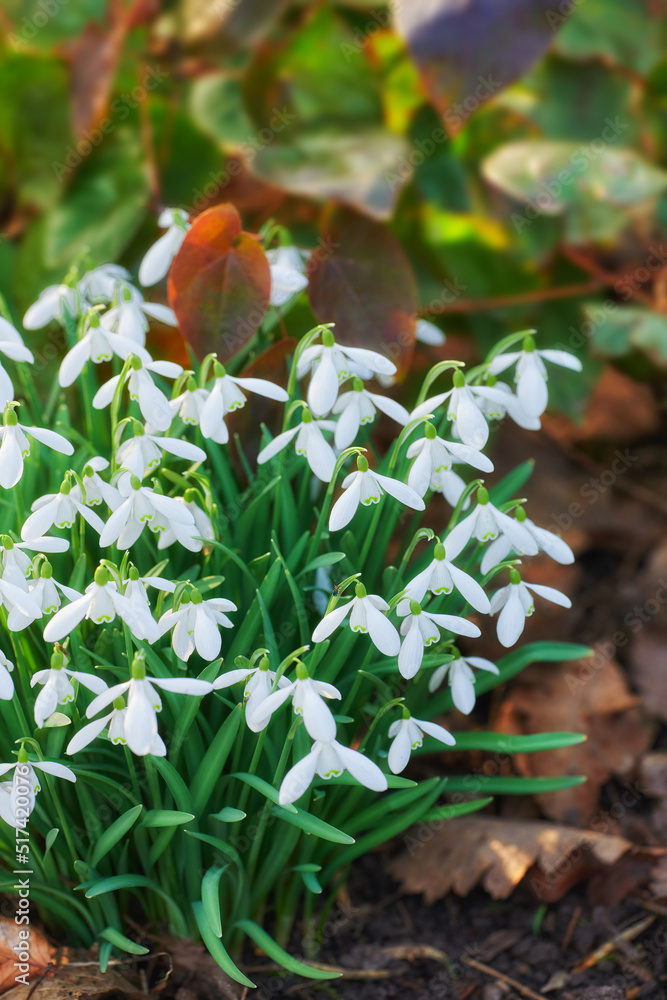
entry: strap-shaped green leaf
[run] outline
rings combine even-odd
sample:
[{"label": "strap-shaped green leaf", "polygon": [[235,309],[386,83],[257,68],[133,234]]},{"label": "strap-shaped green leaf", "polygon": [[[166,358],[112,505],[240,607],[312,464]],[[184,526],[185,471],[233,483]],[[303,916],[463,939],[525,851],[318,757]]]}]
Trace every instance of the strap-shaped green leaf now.
[{"label": "strap-shaped green leaf", "polygon": [[222,937],[222,930],[219,894],[219,887],[221,876],[230,865],[226,864],[208,869],[202,880],[201,894],[203,908],[209,924],[214,934],[218,937]]},{"label": "strap-shaped green leaf", "polygon": [[319,818],[313,816],[304,810],[298,809],[294,812],[287,811],[285,807],[278,805],[274,805],[271,810],[272,814],[301,829],[308,833],[330,842],[348,845],[354,844],[354,838]]},{"label": "strap-shaped green leaf", "polygon": [[337,972],[326,971],[302,962],[290,955],[274,941],[266,931],[253,921],[245,919],[236,922],[235,926],[244,931],[267,955],[284,968],[289,971],[311,979],[324,980],[339,978],[341,974]]},{"label": "strap-shaped green leaf", "polygon": [[99,936],[121,950],[128,953],[138,955],[144,955],[149,953],[149,949],[136,943],[116,929],[111,927],[108,927],[101,931]]},{"label": "strap-shaped green leaf", "polygon": [[208,921],[201,901],[196,901],[191,904],[202,939],[208,951],[224,972],[237,982],[249,988],[254,988],[255,984],[242,973],[237,967],[218,938],[213,931]]},{"label": "strap-shaped green leaf", "polygon": [[125,835],[133,826],[143,809],[143,805],[137,805],[128,810],[116,819],[100,836],[96,843],[92,853],[90,863],[94,869],[98,864],[106,855]]},{"label": "strap-shaped green leaf", "polygon": [[150,828],[156,828],[171,827],[186,824],[195,819],[195,814],[183,811],[166,809],[156,809],[147,811],[140,825],[141,827]]}]

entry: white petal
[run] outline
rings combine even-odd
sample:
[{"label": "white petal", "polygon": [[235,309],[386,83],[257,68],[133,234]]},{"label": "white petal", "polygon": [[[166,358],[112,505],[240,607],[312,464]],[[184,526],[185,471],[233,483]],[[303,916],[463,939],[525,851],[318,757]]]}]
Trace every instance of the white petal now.
[{"label": "white petal", "polygon": [[318,643],[327,638],[340,624],[351,609],[353,602],[352,603],[340,604],[325,616],[316,627],[312,635],[312,641]]},{"label": "white petal", "polygon": [[405,484],[397,480],[374,473],[384,491],[407,506],[417,510],[425,510],[425,505],[421,497],[415,491]]},{"label": "white petal", "polygon": [[45,773],[73,782],[76,782],[76,776],[70,768],[57,762],[43,761],[34,761],[32,764],[33,768],[40,770]]},{"label": "white petal", "polygon": [[69,742],[65,751],[67,755],[73,755],[83,749],[88,745],[103,731],[111,717],[112,713],[98,719],[94,720],[82,728]]},{"label": "white petal", "polygon": [[562,607],[569,608],[572,606],[570,599],[559,591],[554,588],[542,585],[524,583],[524,585],[530,590],[549,601]]},{"label": "white petal", "polygon": [[421,665],[423,658],[424,646],[420,630],[415,620],[409,626],[407,634],[404,639],[398,657],[398,666],[401,674],[405,679],[410,679],[416,675]]},{"label": "white petal", "polygon": [[336,742],[335,747],[339,758],[349,773],[364,786],[374,791],[380,792],[386,790],[388,786],[386,777],[377,765],[359,752],[341,745]]},{"label": "white petal", "polygon": [[361,473],[358,472],[353,474],[355,478],[351,485],[344,491],[333,506],[329,520],[329,531],[335,531],[340,530],[351,521],[359,505],[362,480]]},{"label": "white petal", "polygon": [[497,633],[498,639],[503,646],[510,647],[516,642],[522,633],[525,626],[525,613],[521,602],[518,585],[510,585],[511,591],[507,600],[499,616],[497,624]]},{"label": "white petal", "polygon": [[311,784],[315,775],[318,756],[312,750],[289,770],[282,781],[279,792],[279,804],[283,805],[290,804],[300,798],[307,790]]},{"label": "white petal", "polygon": [[447,745],[455,745],[455,740],[451,733],[443,727],[433,722],[420,720],[414,720],[415,722],[424,733],[441,742]]},{"label": "white petal", "polygon": [[410,738],[409,727],[405,724],[407,720],[402,720],[397,734],[393,740],[388,753],[388,763],[391,771],[395,774],[401,773],[405,768],[409,761],[412,747]]},{"label": "white petal", "polygon": [[299,432],[300,428],[298,426],[289,430],[279,434],[261,450],[257,457],[257,464],[264,464],[281,451],[294,437]]},{"label": "white petal", "polygon": [[538,352],[541,358],[561,366],[578,372],[582,372],[582,363],[577,357],[567,352],[555,349],[545,349]]},{"label": "white petal", "polygon": [[366,606],[366,618],[368,629],[371,639],[380,652],[388,656],[394,656],[398,654],[400,647],[400,637],[397,630],[384,614],[367,601]]}]

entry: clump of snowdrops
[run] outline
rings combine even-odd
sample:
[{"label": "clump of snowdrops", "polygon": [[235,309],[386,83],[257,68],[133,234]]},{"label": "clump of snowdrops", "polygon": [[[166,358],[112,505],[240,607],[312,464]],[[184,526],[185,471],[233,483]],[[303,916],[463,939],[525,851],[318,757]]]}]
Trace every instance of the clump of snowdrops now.
[{"label": "clump of snowdrops", "polygon": [[[240,375],[210,355],[190,369],[152,358],[145,346],[150,318],[176,325],[171,309],[145,300],[124,268],[108,263],[47,289],[25,315],[22,335],[6,311],[0,322],[0,365],[2,528],[0,543],[0,855],[9,872],[0,887],[10,892],[29,856],[31,905],[47,927],[87,946],[97,940],[103,969],[114,950],[143,953],[123,917],[128,911],[152,928],[201,939],[224,970],[242,984],[253,985],[236,964],[245,935],[287,969],[316,978],[331,977],[286,951],[297,913],[308,955],[314,953],[338,886],[353,858],[420,822],[435,822],[485,806],[494,791],[532,791],[547,785],[516,778],[433,778],[417,782],[402,776],[412,754],[456,747],[456,736],[433,720],[452,707],[469,714],[477,697],[533,661],[581,656],[581,648],[546,642],[516,648],[526,619],[543,600],[569,607],[567,597],[531,581],[529,557],[541,550],[563,564],[574,558],[564,541],[530,521],[518,493],[531,472],[527,463],[498,483],[486,451],[490,425],[503,418],[536,429],[547,403],[547,365],[580,366],[568,353],[538,349],[531,333],[507,337],[481,365],[466,373],[459,361],[442,361],[427,374],[417,398],[399,403],[382,391],[397,372],[385,353],[342,345],[328,325],[307,332],[274,382]],[[147,286],[164,277],[188,227],[182,214],[166,212],[160,221],[168,229],[141,264],[140,281]],[[30,370],[46,327],[62,329],[68,344],[48,398],[39,399]],[[284,246],[270,252],[273,305],[285,305],[303,289],[303,254]],[[572,733],[522,739],[474,733],[457,744],[487,750],[538,750],[575,741]],[[508,653],[495,662],[475,654],[475,639],[493,628]],[[252,419],[235,435],[235,411],[254,408],[262,396],[262,413],[272,407],[271,430]],[[420,526],[430,499],[440,492],[450,506],[438,528]],[[379,419],[396,437],[383,455],[370,438]],[[440,334],[422,322],[418,333],[433,344]],[[552,779],[549,788],[564,787],[577,779]]]}]

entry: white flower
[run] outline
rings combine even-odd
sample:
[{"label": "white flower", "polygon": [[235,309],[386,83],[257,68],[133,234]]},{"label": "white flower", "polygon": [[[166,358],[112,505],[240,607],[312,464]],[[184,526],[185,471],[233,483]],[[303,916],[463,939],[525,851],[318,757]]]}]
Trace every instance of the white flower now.
[{"label": "white flower", "polygon": [[[270,695],[275,681],[276,673],[269,669],[269,659],[263,655],[257,667],[252,667],[248,661],[248,666],[229,671],[219,676],[213,683],[214,690],[222,690],[245,680],[244,697],[246,704],[246,719],[250,718]],[[288,687],[292,683],[285,677],[281,675],[276,686],[280,689]]]},{"label": "white flower", "polygon": [[195,650],[204,659],[211,661],[219,655],[221,647],[221,638],[219,627],[232,628],[233,623],[224,612],[237,611],[237,607],[233,602],[226,599],[216,598],[204,601],[199,591],[194,589],[189,593],[184,594],[178,609],[165,612],[159,620],[158,626],[160,636],[172,629],[172,647],[177,657],[186,662]]},{"label": "white flower", "polygon": [[331,446],[323,436],[322,431],[335,431],[335,423],[328,420],[314,420],[308,408],[303,408],[301,414],[301,424],[279,434],[261,450],[257,457],[257,464],[264,464],[276,455],[294,439],[296,453],[305,456],[313,473],[323,482],[330,482],[334,471],[336,456]]},{"label": "white flower", "polygon": [[19,482],[23,473],[24,461],[30,454],[30,444],[27,437],[33,438],[46,447],[67,455],[74,454],[73,446],[61,435],[51,430],[32,426],[24,426],[19,423],[11,403],[5,408],[4,426],[0,427],[0,486],[5,489],[11,489]]},{"label": "white flower", "polygon": [[133,565],[129,572],[129,578],[125,586],[124,595],[126,599],[142,608],[144,613],[151,617],[150,604],[146,588],[150,586],[162,592],[173,593],[176,588],[176,583],[157,576],[148,576],[140,577],[137,569]]},{"label": "white flower", "polygon": [[346,770],[362,785],[374,791],[381,792],[388,788],[386,777],[377,765],[359,752],[343,746],[335,739],[327,742],[315,741],[309,753],[290,769],[282,781],[279,792],[279,804],[284,805],[294,802],[306,792],[316,774],[326,780],[339,776]]},{"label": "white flower", "polygon": [[353,632],[369,633],[373,643],[379,651],[388,656],[396,656],[400,647],[400,638],[397,630],[383,612],[389,610],[389,605],[378,595],[367,595],[365,587],[357,583],[354,597],[351,602],[337,606],[319,622],[314,631],[312,638],[315,643],[323,641],[339,626],[350,613],[350,626]]},{"label": "white flower", "polygon": [[306,669],[300,662],[297,666],[297,680],[275,691],[253,708],[251,713],[246,711],[247,726],[254,732],[258,732],[266,728],[274,712],[291,697],[294,712],[302,717],[307,731],[313,739],[328,742],[336,738],[336,724],[332,713],[323,699],[338,699],[342,697],[338,689],[331,684],[310,678]]},{"label": "white flower", "polygon": [[96,364],[111,360],[115,355],[125,361],[130,355],[135,354],[145,362],[150,362],[150,355],[133,340],[114,332],[100,324],[100,319],[97,313],[92,313],[86,321],[83,337],[70,349],[61,362],[58,377],[60,387],[67,387],[73,384],[79,376],[89,360]]},{"label": "white flower", "polygon": [[404,770],[410,759],[411,751],[422,746],[424,734],[429,735],[442,743],[450,746],[455,744],[455,738],[443,727],[431,722],[413,718],[405,708],[403,718],[392,723],[389,729],[389,736],[392,740],[388,755],[389,767],[394,774],[399,774]]},{"label": "white flower", "polygon": [[407,424],[410,418],[408,411],[400,404],[391,398],[369,392],[364,388],[362,380],[355,376],[352,390],[341,394],[333,405],[332,412],[340,415],[336,424],[335,441],[336,448],[341,451],[353,444],[359,431],[360,426],[374,421],[378,409],[403,426]]},{"label": "white flower", "polygon": [[438,474],[450,472],[454,462],[465,463],[476,469],[486,472],[493,472],[493,464],[484,454],[475,449],[459,443],[446,441],[438,436],[435,427],[430,423],[425,424],[425,437],[412,443],[407,450],[408,459],[415,458],[408,477],[408,485],[423,497]]},{"label": "white flower", "polygon": [[141,479],[158,467],[165,452],[191,462],[201,463],[206,460],[206,454],[201,448],[182,439],[155,435],[137,421],[133,421],[133,436],[120,445],[116,454],[116,460],[118,465],[128,470]]},{"label": "white flower", "polygon": [[359,505],[368,506],[379,502],[383,493],[387,493],[407,506],[417,510],[425,510],[424,502],[412,488],[394,479],[369,471],[367,459],[360,455],[357,460],[357,471],[349,474],[343,481],[342,486],[344,491],[333,506],[329,520],[330,531],[340,530],[351,521]]},{"label": "white flower", "polygon": [[56,651],[51,658],[51,668],[38,671],[31,678],[31,688],[40,683],[43,687],[37,696],[34,706],[34,719],[38,728],[42,728],[45,722],[55,711],[58,704],[66,704],[73,701],[75,696],[75,690],[69,678],[73,678],[89,690],[97,694],[107,690],[107,684],[100,678],[95,675],[71,670],[64,665],[65,659],[60,651]]},{"label": "white flower", "polygon": [[453,660],[437,667],[429,680],[428,686],[429,692],[434,692],[444,681],[448,677],[453,703],[458,710],[466,715],[470,713],[475,703],[475,676],[472,667],[490,672],[495,674],[499,673],[497,666],[489,660],[479,657],[463,657],[457,650],[452,648]]},{"label": "white flower", "polygon": [[483,613],[489,613],[490,607],[489,600],[481,586],[469,575],[455,566],[447,559],[444,545],[439,542],[435,546],[433,559],[427,568],[412,579],[406,587],[404,592],[406,600],[414,600],[421,603],[429,590],[434,595],[451,593],[455,589],[476,610]]},{"label": "white flower", "polygon": [[14,691],[14,684],[10,674],[14,669],[14,664],[8,660],[4,653],[0,650],[0,700],[9,700],[13,697]]},{"label": "white flower", "polygon": [[139,270],[138,276],[140,284],[145,287],[153,285],[165,277],[175,256],[180,248],[190,224],[187,220],[187,214],[178,209],[165,208],[161,213],[158,219],[158,227],[168,229],[149,249],[142,260]]},{"label": "white flower", "polygon": [[26,554],[25,549],[41,553],[48,552],[63,552],[68,550],[70,544],[66,539],[43,537],[33,537],[26,541],[16,542],[7,535],[2,535],[0,539],[0,563],[2,579],[25,589],[25,578],[30,574],[32,566],[31,558]]},{"label": "white flower", "polygon": [[[122,695],[114,700],[114,707],[110,713],[87,724],[70,741],[65,752],[69,755],[77,753],[89,745],[108,726],[108,738],[111,743],[124,745],[128,743],[125,733],[125,720],[127,712],[124,699]],[[155,733],[151,744],[147,752],[154,756],[166,756],[167,750],[165,745],[159,734]]]},{"label": "white flower", "polygon": [[138,290],[130,286],[126,286],[123,290],[120,303],[107,310],[100,318],[102,326],[108,330],[114,330],[116,334],[122,338],[142,347],[145,345],[146,333],[149,328],[149,317],[169,326],[178,326],[175,314],[171,308],[162,304],[146,302]]},{"label": "white flower", "polygon": [[510,583],[496,592],[491,599],[491,614],[500,613],[497,624],[497,636],[501,644],[506,647],[513,646],[524,630],[525,619],[534,613],[534,603],[530,591],[562,607],[571,608],[571,600],[557,590],[547,586],[523,583],[517,570],[513,569],[510,572]]},{"label": "white flower", "polygon": [[282,306],[294,295],[303,290],[308,284],[308,279],[305,273],[305,262],[301,251],[292,246],[284,246],[266,251],[269,263],[271,279],[271,287],[269,304],[273,306]]},{"label": "white flower", "polygon": [[337,399],[339,383],[355,375],[366,380],[376,373],[393,376],[397,370],[395,365],[381,354],[367,349],[347,347],[336,343],[330,330],[325,330],[322,335],[322,344],[307,347],[297,361],[297,377],[302,379],[308,371],[312,372],[307,395],[308,404],[312,412],[319,416],[329,413]]},{"label": "white flower", "polygon": [[48,615],[58,610],[61,604],[60,591],[69,601],[78,600],[80,593],[60,583],[53,578],[53,571],[49,562],[43,562],[40,568],[40,576],[30,587],[29,593],[31,597],[38,605],[43,615]]},{"label": "white flower", "polygon": [[24,579],[20,585],[4,579],[0,579],[0,606],[4,605],[7,610],[7,627],[11,632],[20,631],[42,616],[42,612],[40,606],[28,592],[28,582]]},{"label": "white flower", "polygon": [[200,697],[212,691],[212,685],[207,681],[185,677],[177,678],[147,678],[143,662],[136,657],[132,665],[132,679],[113,686],[93,699],[86,712],[87,717],[91,718],[121,696],[127,694],[127,707],[123,721],[124,737],[130,750],[137,755],[145,755],[152,752],[158,733],[156,712],[161,711],[162,703],[156,688],[171,692]]},{"label": "white flower", "polygon": [[[203,388],[197,388],[195,379],[190,375],[187,380],[185,391],[170,401],[170,406],[172,417],[179,416],[184,423],[192,425],[199,425],[203,408],[209,396],[209,391]],[[228,430],[223,420],[222,427],[217,428],[217,436],[209,435],[210,439],[221,443],[226,443],[228,439]],[[217,439],[222,436],[222,440]]]},{"label": "white flower", "polygon": [[104,502],[113,512],[122,501],[121,495],[116,487],[106,482],[99,476],[99,472],[108,468],[110,463],[102,457],[93,457],[87,461],[81,476],[84,490],[83,496],[77,483],[72,492],[83,501],[86,505],[95,506]]},{"label": "white flower", "polygon": [[418,319],[416,323],[415,334],[416,341],[432,346],[442,346],[446,341],[446,336],[435,324],[423,319]]},{"label": "white flower", "polygon": [[[0,352],[15,362],[23,362],[34,363],[34,358],[31,352],[25,345],[18,331],[4,318],[0,316]],[[7,403],[14,399],[14,391],[11,379],[0,363],[0,407],[4,408]]]},{"label": "white flower", "polygon": [[488,424],[477,403],[478,399],[487,399],[502,405],[504,401],[503,395],[498,389],[485,386],[467,385],[463,373],[457,370],[453,375],[453,389],[428,399],[413,410],[410,417],[411,421],[427,416],[435,411],[443,402],[448,401],[447,418],[454,423],[454,428],[463,443],[479,451],[485,446],[489,435]]},{"label": "white flower", "polygon": [[[172,416],[169,401],[153,381],[152,373],[169,378],[176,378],[183,372],[182,367],[174,362],[164,361],[151,361],[144,363],[136,350],[132,357],[132,365],[123,378],[128,385],[130,398],[137,401],[145,421],[151,424],[159,431],[167,430],[171,424]],[[102,385],[93,398],[92,404],[95,409],[102,409],[112,402],[121,375],[117,375]]]},{"label": "white flower", "polygon": [[266,380],[254,378],[239,378],[228,375],[224,367],[217,360],[214,365],[215,380],[211,389],[201,408],[200,425],[203,436],[219,443],[227,443],[229,436],[224,420],[227,414],[243,407],[247,401],[243,390],[254,393],[281,402],[286,402],[289,398],[285,389]]},{"label": "white flower", "polygon": [[500,420],[508,413],[513,421],[523,429],[532,430],[539,430],[541,426],[540,419],[529,415],[523,410],[517,398],[505,382],[496,382],[494,377],[490,376],[487,381],[487,387],[492,388],[496,394],[493,398],[478,396],[475,400],[476,404],[482,413],[490,419]]},{"label": "white flower", "polygon": [[492,359],[489,366],[491,374],[496,375],[516,363],[515,381],[517,386],[517,396],[520,406],[529,417],[540,417],[544,412],[548,403],[547,373],[543,359],[550,362],[577,372],[582,371],[582,364],[577,357],[561,350],[536,350],[533,338],[529,336],[524,338],[522,351],[501,354]]},{"label": "white flower", "polygon": [[130,273],[126,268],[114,263],[108,263],[99,266],[86,273],[78,283],[78,289],[83,299],[93,303],[100,303],[107,302],[112,300],[118,286],[123,287],[129,284]]},{"label": "white flower", "polygon": [[[76,316],[79,308],[76,290],[66,285],[61,284],[48,286],[41,292],[37,301],[31,305],[23,317],[22,324],[26,330],[40,329],[53,320],[58,321],[61,325],[64,321],[64,309],[66,308],[70,315]],[[88,308],[88,303],[82,303],[84,308]]]},{"label": "white flower", "polygon": [[14,771],[11,780],[0,783],[0,816],[9,826],[19,829],[25,828],[28,818],[35,806],[35,797],[41,788],[35,769],[43,773],[75,782],[77,776],[67,767],[57,762],[39,761],[29,762],[25,750],[20,750],[18,762],[0,764],[0,776],[5,775],[10,769]]},{"label": "white flower", "polygon": [[88,508],[81,499],[81,491],[77,484],[73,489],[68,475],[63,482],[58,493],[46,494],[34,501],[31,508],[32,512],[23,525],[21,531],[21,536],[24,540],[40,536],[54,526],[58,528],[72,528],[79,513],[100,535],[104,528],[104,523],[98,514]]},{"label": "white flower", "polygon": [[185,524],[172,519],[165,527],[160,530],[158,538],[158,549],[161,550],[177,542],[190,551],[195,552],[201,551],[203,547],[202,538],[209,541],[215,538],[212,522],[208,516],[193,500],[189,499],[189,495],[196,495],[195,490],[187,490],[184,498],[179,497],[173,498],[192,515],[194,524]]},{"label": "white flower", "polygon": [[164,495],[149,487],[142,485],[137,476],[124,474],[118,481],[118,488],[123,501],[110,516],[100,535],[100,546],[104,548],[114,543],[122,550],[127,549],[137,541],[147,524],[153,531],[159,531],[175,522],[194,527],[194,519],[189,510],[175,499]]},{"label": "white flower", "polygon": [[[516,520],[531,536],[539,549],[543,551],[557,562],[564,565],[574,563],[574,554],[565,541],[555,534],[534,524],[534,522],[525,516],[523,509],[519,507],[515,512]],[[489,545],[484,554],[480,567],[482,573],[484,574],[507,558],[513,549],[517,555],[535,554],[525,552],[509,538],[507,534],[502,534]]]},{"label": "white flower", "polygon": [[397,609],[398,614],[403,617],[400,630],[404,638],[398,658],[399,671],[404,678],[409,679],[415,676],[421,666],[425,647],[437,642],[440,638],[440,628],[444,628],[458,634],[477,638],[481,633],[479,628],[464,618],[443,614],[437,614],[423,610],[419,602],[412,600],[408,603],[404,602]]},{"label": "white flower", "polygon": [[46,642],[55,642],[63,638],[79,625],[84,618],[99,624],[103,622],[111,622],[118,616],[130,629],[136,638],[154,642],[159,636],[157,623],[140,608],[118,592],[116,581],[110,579],[108,570],[100,565],[95,573],[95,579],[86,589],[85,594],[79,597],[67,606],[59,610],[45,627],[44,638]]},{"label": "white flower", "polygon": [[501,533],[507,537],[513,545],[527,555],[535,555],[538,550],[537,543],[525,527],[515,519],[504,513],[490,503],[486,489],[480,488],[477,492],[477,505],[471,514],[458,523],[444,540],[448,555],[453,559],[463,550],[472,537],[481,542],[497,539]]}]

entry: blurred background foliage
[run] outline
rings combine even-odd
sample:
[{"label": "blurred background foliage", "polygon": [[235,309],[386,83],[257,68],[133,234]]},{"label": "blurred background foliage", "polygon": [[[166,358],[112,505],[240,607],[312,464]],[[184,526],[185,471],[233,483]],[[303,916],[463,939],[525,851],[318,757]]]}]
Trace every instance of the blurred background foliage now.
[{"label": "blurred background foliage", "polygon": [[[535,326],[542,345],[558,345],[584,358],[585,378],[554,378],[555,403],[579,417],[606,359],[636,378],[662,383],[667,365],[667,173],[663,168],[667,138],[667,63],[663,0],[397,0],[393,9],[376,2],[321,0],[4,0],[0,16],[4,39],[0,53],[0,286],[17,320],[45,285],[63,280],[78,254],[95,264],[117,259],[133,270],[157,235],[156,212],[166,204],[197,213],[221,202],[232,202],[250,233],[275,220],[299,247],[320,247],[319,278],[284,318],[282,333],[301,334],[318,318],[342,321],[351,337],[399,342],[405,360],[413,350],[414,314],[430,319],[447,333],[469,338],[471,359],[509,331]],[[420,348],[420,358],[446,357],[448,348]]]}]

